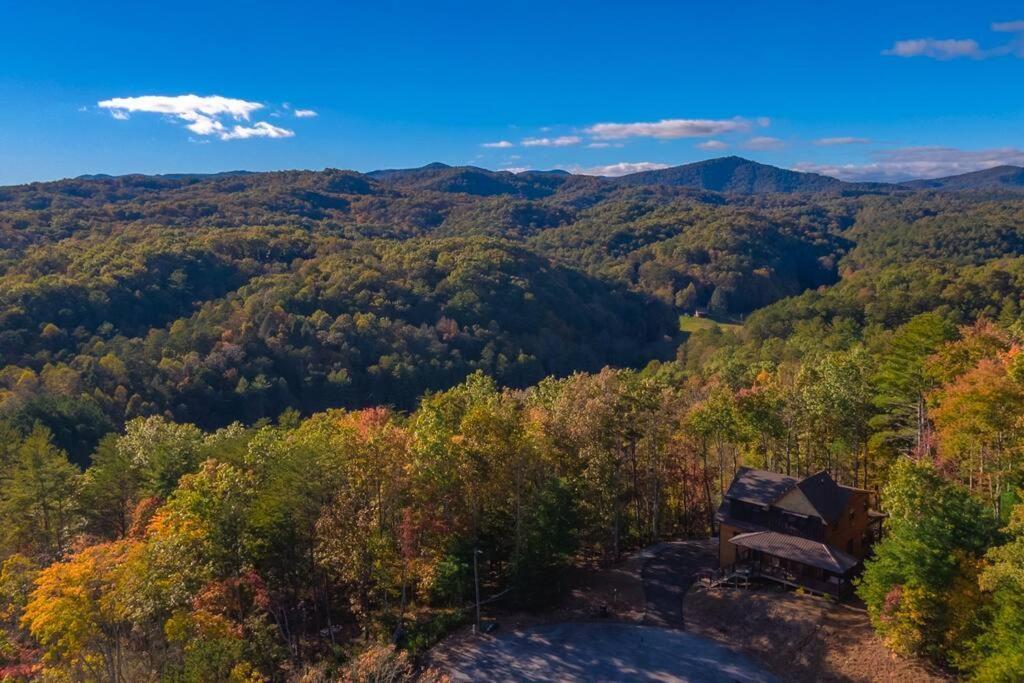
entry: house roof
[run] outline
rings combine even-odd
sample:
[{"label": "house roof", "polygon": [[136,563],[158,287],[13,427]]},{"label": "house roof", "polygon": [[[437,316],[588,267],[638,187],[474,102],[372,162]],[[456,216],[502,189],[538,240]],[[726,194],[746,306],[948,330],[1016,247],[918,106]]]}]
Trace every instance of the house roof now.
[{"label": "house roof", "polygon": [[736,535],[729,539],[730,543],[826,570],[838,574],[844,574],[858,564],[858,560],[850,555],[826,544],[795,536],[772,531],[758,531]]},{"label": "house roof", "polygon": [[838,485],[827,472],[821,471],[800,481],[796,485],[819,514],[822,519],[829,523],[835,522],[845,510],[851,492],[850,488]]},{"label": "house roof", "polygon": [[856,489],[838,484],[825,470],[802,479],[764,470],[740,467],[724,497],[764,506],[769,506],[774,504],[787,493],[796,488],[802,493],[818,516],[827,523],[834,523],[845,511],[850,496]]},{"label": "house roof", "polygon": [[766,506],[770,505],[796,485],[799,479],[770,471],[741,467],[737,471],[724,497]]}]

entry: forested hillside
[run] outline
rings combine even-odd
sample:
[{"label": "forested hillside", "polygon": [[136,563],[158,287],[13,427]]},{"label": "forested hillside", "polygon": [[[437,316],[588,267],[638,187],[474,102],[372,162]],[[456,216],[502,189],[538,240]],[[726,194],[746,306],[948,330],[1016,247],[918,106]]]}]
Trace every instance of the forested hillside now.
[{"label": "forested hillside", "polygon": [[[0,676],[103,680],[297,680],[381,665],[406,666],[405,656],[366,650],[368,642],[393,640],[415,655],[467,616],[476,556],[485,594],[529,609],[557,598],[566,566],[581,558],[604,561],[661,538],[708,534],[720,495],[740,464],[803,475],[826,468],[840,481],[881,491],[888,533],[859,588],[876,628],[894,650],[980,680],[1013,680],[1024,674],[1024,505],[1024,365],[1024,198],[1000,171],[997,189],[969,178],[918,186],[854,185],[731,159],[613,179],[548,172],[509,173],[440,165],[362,174],[346,171],[77,179],[0,189],[0,575]],[[705,323],[681,332],[680,315]]]}]

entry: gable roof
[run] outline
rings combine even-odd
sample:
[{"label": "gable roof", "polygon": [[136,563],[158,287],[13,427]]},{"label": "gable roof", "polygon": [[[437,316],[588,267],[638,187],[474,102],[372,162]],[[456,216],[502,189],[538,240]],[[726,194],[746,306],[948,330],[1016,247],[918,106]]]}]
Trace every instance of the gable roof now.
[{"label": "gable roof", "polygon": [[766,506],[770,505],[795,486],[799,480],[793,477],[773,472],[745,467],[741,467],[737,471],[724,497]]},{"label": "gable roof", "polygon": [[851,492],[850,488],[839,486],[826,471],[821,471],[800,481],[797,486],[818,513],[821,518],[829,523],[835,522],[845,510]]},{"label": "gable roof", "polygon": [[728,541],[738,546],[756,550],[826,570],[838,574],[844,574],[858,564],[858,560],[850,555],[826,544],[795,536],[772,531],[759,531],[736,535]]},{"label": "gable roof", "polygon": [[830,524],[835,522],[846,509],[850,495],[857,489],[837,484],[833,478],[824,470],[800,479],[774,472],[740,467],[724,497],[764,506],[774,505],[785,495],[796,488],[804,496],[818,517]]}]

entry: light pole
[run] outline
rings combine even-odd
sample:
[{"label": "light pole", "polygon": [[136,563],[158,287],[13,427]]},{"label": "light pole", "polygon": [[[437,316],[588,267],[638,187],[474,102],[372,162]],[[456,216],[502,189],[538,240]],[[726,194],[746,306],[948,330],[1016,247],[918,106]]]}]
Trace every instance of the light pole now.
[{"label": "light pole", "polygon": [[481,614],[480,591],[478,569],[478,555],[480,555],[482,551],[475,547],[473,554],[474,581],[475,587],[476,615],[475,631],[478,636],[481,631]]}]

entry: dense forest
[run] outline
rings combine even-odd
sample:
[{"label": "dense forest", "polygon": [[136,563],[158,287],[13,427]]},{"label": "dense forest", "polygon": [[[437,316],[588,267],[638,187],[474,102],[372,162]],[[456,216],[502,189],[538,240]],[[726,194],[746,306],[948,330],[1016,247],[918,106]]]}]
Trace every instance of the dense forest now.
[{"label": "dense forest", "polygon": [[891,649],[977,681],[1018,681],[1024,674],[1024,199],[1008,172],[920,185],[854,185],[731,159],[611,180],[552,172],[501,173],[441,165],[361,174],[345,171],[83,179],[0,188],[0,611],[0,680],[365,680],[376,667],[411,673],[418,655],[468,616],[476,556],[485,597],[530,610],[559,597],[566,567],[582,559],[606,562],[661,538],[709,535],[720,496],[741,464],[800,475],[827,469],[838,481],[879,491],[887,529],[857,588],[877,631]]}]

